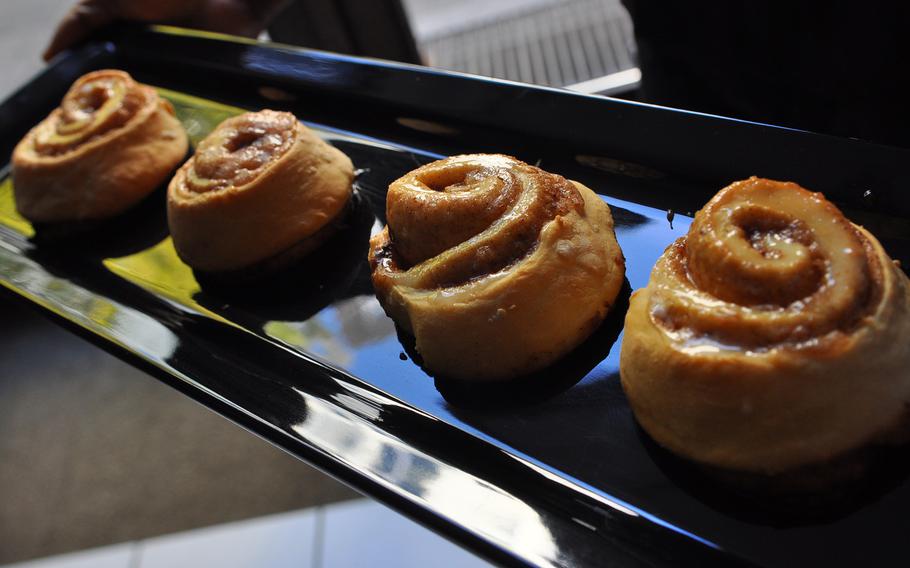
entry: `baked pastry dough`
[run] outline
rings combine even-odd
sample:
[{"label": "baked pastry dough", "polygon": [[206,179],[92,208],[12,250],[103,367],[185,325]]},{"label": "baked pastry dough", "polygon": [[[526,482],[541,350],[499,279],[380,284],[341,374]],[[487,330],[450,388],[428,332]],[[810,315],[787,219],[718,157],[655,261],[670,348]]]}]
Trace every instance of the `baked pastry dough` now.
[{"label": "baked pastry dough", "polygon": [[32,222],[51,223],[105,219],[115,216],[135,205],[165,181],[186,155],[188,144],[187,137],[170,104],[159,97],[153,88],[137,83],[125,71],[103,70],[86,74],[74,83],[58,108],[26,135],[15,148],[12,159],[15,200],[19,213]]},{"label": "baked pastry dough", "polygon": [[610,209],[597,195],[584,186],[503,155],[463,155],[442,160],[420,167],[390,185],[387,200],[387,227],[371,239],[370,258],[374,288],[381,304],[398,325],[416,338],[416,347],[429,371],[450,378],[477,380],[505,379],[545,367],[578,345],[600,324],[620,290],[624,277],[624,260],[614,234]]},{"label": "baked pastry dough", "polygon": [[313,250],[327,238],[344,213],[352,195],[353,165],[346,155],[321,139],[289,113],[264,110],[227,119],[199,144],[194,156],[177,171],[168,188],[168,220],[175,247],[180,257],[194,269],[215,273],[245,269],[279,255],[299,257]]},{"label": "baked pastry dough", "polygon": [[910,290],[907,277],[868,231],[853,224],[819,193],[812,193],[795,184],[752,178],[723,188],[696,216],[687,235],[670,246],[655,265],[648,286],[634,293],[627,316],[620,363],[622,383],[639,423],[660,444],[683,457],[721,468],[764,474],[776,474],[824,463],[871,444],[886,441],[905,427],[910,401]]}]

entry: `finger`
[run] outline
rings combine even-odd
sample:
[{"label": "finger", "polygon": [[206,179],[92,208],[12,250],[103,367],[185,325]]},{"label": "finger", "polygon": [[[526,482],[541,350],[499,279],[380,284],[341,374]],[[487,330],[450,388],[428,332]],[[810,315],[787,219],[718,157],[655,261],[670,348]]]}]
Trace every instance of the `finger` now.
[{"label": "finger", "polygon": [[114,15],[105,2],[94,0],[81,0],[71,9],[58,26],[50,42],[43,55],[44,60],[48,61],[57,54],[82,42],[94,32],[110,23],[114,20]]}]

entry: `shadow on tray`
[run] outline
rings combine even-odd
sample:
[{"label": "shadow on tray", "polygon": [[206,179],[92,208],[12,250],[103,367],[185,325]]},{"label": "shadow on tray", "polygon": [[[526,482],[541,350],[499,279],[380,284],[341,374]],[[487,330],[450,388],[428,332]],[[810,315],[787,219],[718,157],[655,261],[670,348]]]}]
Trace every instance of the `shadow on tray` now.
[{"label": "shadow on tray", "polygon": [[743,521],[781,528],[834,522],[876,501],[902,484],[910,473],[910,446],[869,446],[818,466],[803,467],[791,473],[775,476],[736,472],[699,464],[679,457],[661,447],[636,423],[636,430],[647,452],[661,471],[684,491],[717,511]]},{"label": "shadow on tray", "polygon": [[166,185],[163,185],[125,212],[111,219],[92,221],[81,221],[46,224],[34,223],[35,234],[31,240],[36,248],[51,254],[74,256],[91,259],[99,259],[128,256],[152,247],[169,235],[166,208]]}]

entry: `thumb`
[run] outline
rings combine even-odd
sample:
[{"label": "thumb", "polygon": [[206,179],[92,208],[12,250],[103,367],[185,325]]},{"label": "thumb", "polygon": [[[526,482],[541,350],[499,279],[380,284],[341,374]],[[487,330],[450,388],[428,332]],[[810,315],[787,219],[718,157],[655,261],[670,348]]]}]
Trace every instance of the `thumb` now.
[{"label": "thumb", "polygon": [[94,32],[110,23],[115,19],[115,15],[110,9],[106,2],[95,0],[80,0],[67,14],[58,26],[50,42],[43,55],[43,59],[47,61],[59,53],[82,42]]}]

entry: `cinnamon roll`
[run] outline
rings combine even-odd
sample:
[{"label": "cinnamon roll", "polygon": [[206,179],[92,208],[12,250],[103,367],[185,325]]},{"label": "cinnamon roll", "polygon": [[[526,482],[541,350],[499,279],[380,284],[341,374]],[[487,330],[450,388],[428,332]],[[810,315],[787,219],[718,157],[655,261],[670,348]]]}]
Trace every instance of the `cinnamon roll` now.
[{"label": "cinnamon roll", "polygon": [[168,188],[168,221],[176,250],[183,261],[198,271],[219,274],[268,266],[270,271],[308,254],[331,234],[346,211],[352,195],[353,165],[346,155],[324,141],[289,113],[264,110],[227,119],[199,144],[195,154],[175,175]]},{"label": "cinnamon roll", "polygon": [[584,186],[503,155],[463,155],[437,161],[421,167],[390,184],[387,200],[387,227],[371,239],[369,256],[375,293],[389,316],[416,340],[416,348],[429,371],[449,378],[473,380],[504,379],[528,373],[550,364],[577,346],[600,324],[618,294],[624,280],[624,260],[614,234],[610,209],[594,192]]},{"label": "cinnamon roll", "polygon": [[764,475],[775,475],[831,462],[865,446],[904,440],[910,403],[910,290],[907,277],[868,231],[853,224],[823,196],[796,185],[752,177],[723,188],[696,216],[687,235],[668,247],[654,268],[648,286],[634,293],[627,316],[620,364],[622,383],[638,421],[655,441],[677,454],[706,465]]},{"label": "cinnamon roll", "polygon": [[117,215],[135,205],[165,181],[186,154],[188,146],[187,137],[170,104],[159,97],[153,88],[137,83],[124,71],[103,70],[86,74],[74,83],[58,108],[26,135],[15,148],[12,161],[15,201],[21,215],[32,222],[51,223],[106,219]]}]

